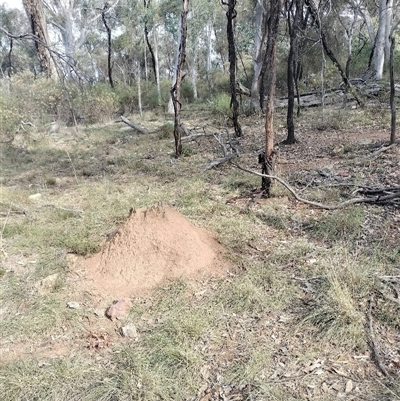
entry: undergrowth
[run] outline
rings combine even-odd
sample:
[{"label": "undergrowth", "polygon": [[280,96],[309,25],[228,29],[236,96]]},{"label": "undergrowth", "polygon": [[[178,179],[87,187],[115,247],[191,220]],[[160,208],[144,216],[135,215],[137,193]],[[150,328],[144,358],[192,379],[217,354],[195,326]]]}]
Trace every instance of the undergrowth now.
[{"label": "undergrowth", "polygon": [[[61,135],[41,140],[31,146],[22,159],[15,148],[1,148],[2,173],[1,204],[0,332],[2,352],[17,346],[23,349],[57,341],[67,348],[61,355],[20,354],[7,360],[0,366],[0,390],[2,400],[199,400],[208,392],[213,395],[238,391],[236,399],[281,400],[312,399],[311,390],[329,381],[325,368],[303,374],[315,360],[324,360],[327,366],[339,350],[351,361],[354,355],[366,355],[370,347],[367,312],[368,302],[375,296],[374,322],[396,332],[400,326],[397,305],[379,294],[394,295],[379,277],[396,274],[400,258],[398,251],[389,252],[385,244],[375,243],[373,249],[364,242],[366,207],[352,206],[339,211],[313,213],[295,204],[281,188],[277,188],[272,199],[249,202],[258,180],[223,165],[217,171],[200,173],[206,163],[199,145],[192,144],[184,158],[174,159],[170,124],[164,122],[163,129],[146,137],[108,127],[72,133],[65,141]],[[128,217],[130,208],[147,207],[154,204],[171,205],[199,226],[209,229],[226,249],[232,267],[223,278],[193,284],[181,279],[164,284],[147,299],[134,299],[132,311],[125,322],[107,322],[114,341],[103,349],[90,349],[86,341],[94,315],[91,294],[87,294],[83,308],[74,310],[65,307],[74,292],[69,281],[68,254],[89,255],[101,249],[102,244]],[[339,191],[317,191],[310,187],[308,195],[323,201],[340,200]],[[139,336],[135,339],[119,337],[119,327],[127,321],[136,325]],[[385,400],[384,391],[365,381],[366,390],[359,390],[364,396]],[[47,292],[39,293],[42,281],[55,273],[58,277]],[[319,399],[335,399],[338,392],[319,395]],[[207,149],[209,155],[217,151],[212,147]],[[221,97],[220,110],[227,103]]]}]

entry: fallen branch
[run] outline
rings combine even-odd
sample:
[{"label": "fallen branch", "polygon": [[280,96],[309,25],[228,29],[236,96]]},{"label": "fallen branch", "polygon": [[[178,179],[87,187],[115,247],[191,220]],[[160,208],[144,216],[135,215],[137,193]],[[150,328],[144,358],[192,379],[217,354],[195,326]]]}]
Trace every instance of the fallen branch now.
[{"label": "fallen branch", "polygon": [[205,133],[199,133],[193,134],[186,136],[182,137],[181,140],[184,141],[189,141],[194,140],[200,137],[207,136],[213,136],[213,134],[212,133],[208,133],[204,132]]},{"label": "fallen branch", "polygon": [[234,158],[238,157],[238,155],[236,154],[230,154],[225,157],[217,159],[209,163],[202,171],[203,172],[204,172],[220,165],[224,163],[233,159]]},{"label": "fallen branch", "polygon": [[146,129],[138,125],[133,123],[123,116],[120,116],[121,120],[126,124],[137,131],[142,134],[149,134],[150,132]]},{"label": "fallen branch", "polygon": [[204,172],[222,164],[233,159],[234,158],[239,157],[239,152],[237,146],[235,146],[231,140],[230,136],[229,131],[230,130],[226,129],[228,142],[231,148],[234,152],[228,153],[227,148],[223,142],[221,132],[217,137],[217,133],[212,134],[216,140],[219,144],[222,150],[223,154],[224,157],[220,158],[209,163],[202,171],[203,172]]},{"label": "fallen branch", "polygon": [[374,358],[379,369],[384,375],[386,377],[391,381],[393,380],[393,379],[386,369],[384,365],[381,357],[376,345],[375,337],[372,318],[372,309],[373,295],[369,301],[368,316],[369,323],[370,339],[370,346],[373,353]]},{"label": "fallen branch", "polygon": [[323,204],[319,202],[311,201],[304,198],[300,197],[294,189],[282,179],[276,176],[268,175],[257,172],[243,167],[237,164],[231,163],[236,167],[241,170],[258,176],[272,179],[277,181],[287,189],[293,196],[297,201],[327,210],[334,210],[341,209],[348,206],[353,204],[364,203],[384,203],[390,200],[396,199],[400,199],[400,192],[396,192],[391,194],[385,195],[380,195],[369,197],[365,197],[353,198],[335,205],[329,205]]}]

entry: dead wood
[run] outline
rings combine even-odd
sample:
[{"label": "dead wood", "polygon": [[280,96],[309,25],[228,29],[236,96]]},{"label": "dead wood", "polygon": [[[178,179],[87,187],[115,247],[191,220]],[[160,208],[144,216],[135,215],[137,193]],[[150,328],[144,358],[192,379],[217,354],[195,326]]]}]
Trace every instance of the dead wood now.
[{"label": "dead wood", "polygon": [[382,358],[376,344],[375,335],[373,326],[372,313],[372,309],[373,295],[369,301],[368,314],[369,327],[370,337],[370,346],[373,353],[374,358],[378,368],[383,373],[385,377],[392,381],[393,379],[386,369],[383,362]]},{"label": "dead wood", "polygon": [[204,172],[218,166],[239,156],[239,152],[238,145],[235,141],[231,139],[230,134],[228,128],[226,128],[227,138],[227,142],[230,147],[231,151],[229,154],[225,144],[222,138],[223,133],[214,133],[212,134],[219,144],[221,148],[223,153],[223,157],[215,160],[209,163],[201,172]]},{"label": "dead wood", "polygon": [[147,134],[151,133],[151,132],[144,128],[138,125],[133,123],[129,120],[123,116],[120,116],[121,120],[126,124],[137,131],[142,134]]},{"label": "dead wood", "polygon": [[290,185],[280,178],[276,176],[263,174],[243,167],[237,164],[231,163],[236,167],[241,170],[258,176],[263,177],[269,178],[277,181],[287,189],[293,196],[297,201],[326,210],[338,210],[353,204],[365,203],[384,204],[392,203],[387,201],[400,200],[400,191],[383,195],[376,195],[368,197],[361,197],[353,198],[335,205],[329,205],[323,204],[319,202],[311,201],[301,197],[298,194]]},{"label": "dead wood", "polygon": [[233,159],[234,158],[238,157],[238,155],[236,154],[230,154],[225,157],[217,159],[209,163],[202,171],[203,172],[204,172],[220,165],[224,163]]}]

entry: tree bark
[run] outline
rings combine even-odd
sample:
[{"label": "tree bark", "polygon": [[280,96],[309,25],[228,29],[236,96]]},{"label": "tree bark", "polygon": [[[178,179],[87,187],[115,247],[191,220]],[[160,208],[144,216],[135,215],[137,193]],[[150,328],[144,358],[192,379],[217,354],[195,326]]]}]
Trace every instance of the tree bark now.
[{"label": "tree bark", "polygon": [[[262,174],[269,176],[275,175],[276,153],[274,147],[274,130],[273,126],[274,112],[274,105],[276,85],[276,55],[277,39],[279,27],[280,12],[283,4],[283,0],[271,0],[270,15],[268,26],[268,42],[266,58],[267,62],[267,77],[266,96],[267,98],[265,110],[266,117],[265,122],[265,153],[259,156],[259,161],[262,166]],[[273,182],[271,178],[267,177],[262,177],[262,189],[265,195],[269,197]]]},{"label": "tree bark", "polygon": [[[290,39],[290,46],[288,60],[287,78],[288,94],[287,126],[287,138],[285,141],[286,144],[294,144],[296,141],[295,136],[294,121],[293,117],[294,113],[295,93],[295,81],[298,76],[296,69],[298,64],[297,57],[298,49],[297,36],[300,20],[303,10],[304,0],[296,0],[292,1],[287,11],[288,15],[288,24]],[[291,13],[294,4],[295,6],[295,11],[293,20],[293,24],[291,21]]]},{"label": "tree bark", "polygon": [[253,75],[251,87],[251,106],[253,111],[257,112],[261,111],[260,102],[260,81],[259,79],[263,63],[262,50],[265,44],[266,39],[267,35],[267,30],[266,21],[267,21],[265,8],[262,3],[262,0],[256,0],[254,11],[254,20],[253,24],[254,30],[254,37],[253,60]]},{"label": "tree bark", "polygon": [[230,89],[231,95],[231,100],[230,105],[232,112],[232,118],[234,126],[235,131],[235,135],[238,137],[242,136],[242,130],[240,124],[238,120],[239,114],[239,103],[237,99],[236,92],[236,54],[234,34],[233,21],[236,17],[237,13],[235,9],[236,4],[236,0],[228,0],[228,3],[222,0],[222,4],[229,6],[226,13],[227,19],[227,33],[229,56]]},{"label": "tree bark", "polygon": [[35,41],[35,45],[40,66],[42,71],[47,78],[52,78],[57,80],[57,75],[55,63],[49,50],[50,44],[42,0],[23,0],[23,5],[29,21],[31,25],[32,33],[37,39]]},{"label": "tree bark", "polygon": [[183,78],[183,68],[185,63],[186,53],[187,27],[187,19],[189,3],[189,0],[183,0],[182,4],[181,19],[181,29],[180,42],[178,56],[178,60],[176,72],[176,80],[171,90],[171,98],[173,103],[174,111],[174,127],[175,149],[175,156],[178,158],[182,153],[181,133],[180,126],[180,112],[181,108],[180,97],[180,89]]},{"label": "tree bark", "polygon": [[102,12],[101,14],[103,23],[106,29],[107,35],[107,59],[108,77],[110,86],[114,89],[114,85],[112,75],[112,64],[111,60],[112,48],[111,29],[108,24],[106,18],[106,12],[109,7],[108,3],[106,2],[103,7]]},{"label": "tree bark", "polygon": [[347,76],[345,71],[335,56],[328,44],[324,31],[323,31],[316,6],[313,0],[305,0],[305,4],[307,5],[314,20],[316,25],[320,32],[320,36],[324,50],[326,54],[330,59],[339,72],[345,85],[355,98],[358,104],[361,105],[362,103],[357,94],[356,91],[350,82]]},{"label": "tree bark", "polygon": [[394,55],[395,43],[395,39],[394,34],[390,39],[391,43],[390,50],[390,55],[389,59],[390,59],[389,65],[390,77],[390,96],[391,118],[391,126],[390,145],[394,144],[396,140],[396,112],[395,95],[395,91],[394,68]]}]

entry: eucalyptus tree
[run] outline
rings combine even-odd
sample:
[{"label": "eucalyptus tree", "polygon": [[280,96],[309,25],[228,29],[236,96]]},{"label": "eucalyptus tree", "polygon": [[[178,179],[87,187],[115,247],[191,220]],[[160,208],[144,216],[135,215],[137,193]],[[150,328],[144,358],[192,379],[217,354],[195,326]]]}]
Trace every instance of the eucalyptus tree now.
[{"label": "eucalyptus tree", "polygon": [[[267,76],[267,81],[266,94],[267,98],[265,110],[265,150],[259,157],[259,161],[262,166],[262,173],[270,176],[275,174],[276,152],[274,146],[274,142],[275,138],[273,125],[274,117],[274,108],[276,84],[276,75],[277,63],[276,52],[280,18],[283,5],[283,0],[270,0],[270,16],[268,22],[268,34],[266,54]],[[262,188],[264,193],[269,197],[272,184],[272,179],[268,177],[263,177],[262,182]]]},{"label": "eucalyptus tree", "polygon": [[[66,70],[65,73],[70,77],[79,70],[78,55],[80,51],[83,63],[87,58],[87,54],[81,51],[85,49],[84,45],[88,37],[93,38],[95,32],[102,24],[102,17],[106,18],[119,5],[119,0],[114,0],[107,4],[106,10],[104,0],[46,0],[44,3],[49,23],[60,37],[66,62],[64,66]],[[86,66],[82,66],[84,70]]]},{"label": "eucalyptus tree", "polygon": [[23,0],[23,5],[31,26],[31,30],[34,38],[37,55],[42,72],[47,78],[58,79],[55,59],[51,51],[51,46],[42,0]]},{"label": "eucalyptus tree", "polygon": [[392,0],[380,0],[376,1],[364,0],[348,0],[350,5],[362,18],[366,26],[370,42],[371,50],[372,48],[369,69],[369,75],[378,79],[382,78],[385,68],[389,61],[390,47],[390,40],[391,34],[397,27],[400,23],[400,4]]},{"label": "eucalyptus tree", "polygon": [[292,144],[296,142],[293,116],[294,112],[295,94],[295,88],[297,85],[298,75],[298,35],[300,26],[301,18],[304,12],[304,0],[286,0],[286,6],[288,30],[290,39],[290,43],[287,67],[288,106],[287,113],[287,138],[285,142],[288,144]]},{"label": "eucalyptus tree", "polygon": [[236,0],[229,0],[227,1],[221,0],[222,4],[227,6],[226,16],[227,18],[227,28],[228,49],[229,65],[230,87],[231,98],[230,105],[232,112],[232,118],[234,126],[236,136],[239,137],[242,135],[242,131],[241,126],[238,119],[239,115],[239,103],[237,99],[236,90],[237,83],[236,76],[236,66],[237,62],[236,57],[235,38],[234,31],[234,20],[237,16],[236,5]]},{"label": "eucalyptus tree", "polygon": [[260,96],[260,76],[264,59],[263,54],[267,36],[267,22],[268,13],[267,9],[268,5],[266,0],[255,0],[253,20],[254,37],[253,54],[253,74],[251,86],[251,103],[253,111],[261,111]]},{"label": "eucalyptus tree", "polygon": [[22,40],[15,39],[22,36],[29,31],[28,21],[24,12],[16,8],[10,9],[4,4],[0,4],[0,69],[2,76],[10,76],[15,73],[26,69],[35,64],[35,51],[32,41]]}]

